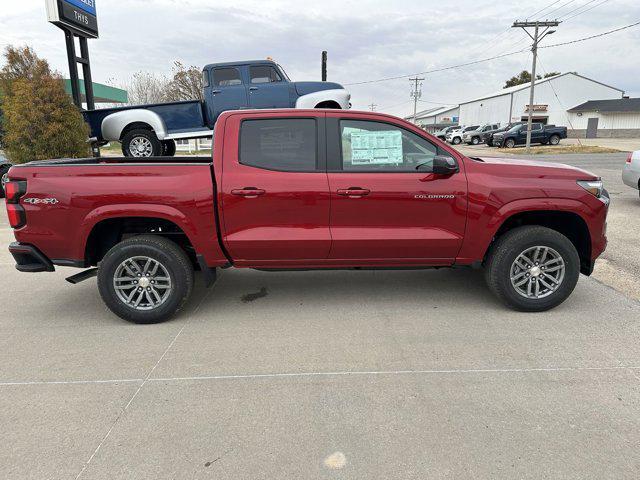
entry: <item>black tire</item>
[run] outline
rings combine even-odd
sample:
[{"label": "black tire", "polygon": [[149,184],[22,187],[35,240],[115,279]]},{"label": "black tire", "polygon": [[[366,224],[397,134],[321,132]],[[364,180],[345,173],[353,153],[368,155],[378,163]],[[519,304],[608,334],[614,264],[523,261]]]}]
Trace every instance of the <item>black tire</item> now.
[{"label": "black tire", "polygon": [[[578,280],[580,271],[580,261],[579,256],[574,246],[569,239],[557,231],[541,226],[522,226],[509,231],[496,240],[487,256],[485,264],[485,278],[490,289],[503,303],[516,310],[532,312],[545,311],[555,307],[565,301],[573,291]],[[519,293],[511,282],[511,269],[520,254],[530,248],[538,246],[549,247],[557,252],[564,262],[565,267],[564,276],[556,290],[541,298],[528,298]]]},{"label": "black tire", "polygon": [[[122,139],[122,151],[124,156],[129,157],[144,157],[161,156],[163,149],[161,141],[157,138],[156,134],[152,130],[142,129],[135,129],[126,133]],[[137,142],[147,143],[148,147],[144,152],[138,150],[136,147]]]},{"label": "black tire", "polygon": [[487,146],[491,147],[495,146],[493,145],[493,141],[490,137],[488,140],[487,138],[486,144]]},{"label": "black tire", "polygon": [[162,144],[162,155],[164,156],[168,156],[170,157],[175,155],[176,151],[176,144],[174,140],[166,140],[161,142]]},{"label": "black tire", "polygon": [[473,137],[471,141],[471,144],[474,145],[478,145],[480,143],[480,139],[477,137]]},{"label": "black tire", "polygon": [[[189,259],[183,250],[173,242],[163,237],[148,235],[132,237],[117,244],[109,250],[99,265],[98,276],[98,286],[100,294],[104,302],[110,310],[124,320],[139,324],[146,324],[159,323],[167,320],[176,314],[184,305],[191,294],[194,281],[193,267]],[[168,274],[171,287],[158,305],[145,310],[138,309],[127,303],[119,297],[114,286],[114,279],[121,264],[132,257],[147,257],[159,262]],[[134,287],[134,300],[137,299],[136,290],[143,293],[138,287]],[[146,293],[148,299],[152,297],[151,293]],[[141,303],[141,309],[145,303]]]},{"label": "black tire", "polygon": [[514,148],[515,146],[515,140],[511,138],[509,138],[504,141],[503,146],[507,148]]},{"label": "black tire", "polygon": [[558,145],[560,142],[560,137],[561,136],[553,134],[549,139],[549,143],[552,145]]},{"label": "black tire", "polygon": [[454,137],[452,140],[452,144],[455,145],[459,145],[461,142],[461,138],[459,137]]}]

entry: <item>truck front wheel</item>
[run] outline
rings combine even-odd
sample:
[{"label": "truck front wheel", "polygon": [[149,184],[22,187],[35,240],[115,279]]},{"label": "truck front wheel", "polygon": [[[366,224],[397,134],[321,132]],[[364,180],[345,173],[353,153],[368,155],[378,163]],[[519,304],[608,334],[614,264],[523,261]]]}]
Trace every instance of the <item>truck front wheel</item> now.
[{"label": "truck front wheel", "polygon": [[127,157],[149,157],[162,155],[163,147],[161,142],[152,130],[140,129],[136,129],[126,133],[122,139],[122,147],[123,155]]},{"label": "truck front wheel", "polygon": [[133,237],[117,244],[109,250],[99,265],[98,276],[98,288],[103,301],[111,311],[123,319],[134,323],[143,324],[159,323],[169,319],[183,307],[192,292],[194,274],[192,264],[183,250],[175,243],[165,238],[151,235]]},{"label": "truck front wheel", "polygon": [[488,286],[499,299],[512,308],[522,311],[546,311],[562,303],[572,292],[578,280],[580,269],[580,259],[575,247],[567,237],[556,231],[542,226],[522,226],[509,231],[499,238],[491,248],[485,264],[485,275]]},{"label": "truck front wheel", "polygon": [[510,138],[506,140],[505,140],[503,144],[506,148],[514,148],[515,146],[515,140]]}]

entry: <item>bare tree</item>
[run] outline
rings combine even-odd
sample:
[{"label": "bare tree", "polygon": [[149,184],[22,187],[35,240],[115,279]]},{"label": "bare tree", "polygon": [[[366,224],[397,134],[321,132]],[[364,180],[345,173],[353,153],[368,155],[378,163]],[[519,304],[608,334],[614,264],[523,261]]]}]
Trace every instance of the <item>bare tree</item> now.
[{"label": "bare tree", "polygon": [[168,100],[167,94],[169,81],[166,77],[147,72],[139,71],[133,75],[130,81],[121,88],[127,90],[129,103],[131,105],[139,105],[155,103],[160,103]]},{"label": "bare tree", "polygon": [[173,69],[173,78],[168,82],[167,89],[167,100],[173,101],[190,100],[203,100],[203,79],[201,70],[195,66],[186,67],[179,61],[175,61]]}]

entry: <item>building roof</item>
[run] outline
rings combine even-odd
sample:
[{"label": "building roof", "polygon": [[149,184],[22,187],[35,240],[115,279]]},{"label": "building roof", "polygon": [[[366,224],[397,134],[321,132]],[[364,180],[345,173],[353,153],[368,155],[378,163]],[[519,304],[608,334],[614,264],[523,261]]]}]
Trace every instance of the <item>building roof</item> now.
[{"label": "building roof", "polygon": [[572,112],[597,111],[604,113],[614,112],[619,113],[621,112],[636,113],[640,112],[640,98],[622,98],[619,99],[591,100],[570,109],[567,111]]},{"label": "building roof", "polygon": [[[460,104],[466,104],[478,101],[510,94],[512,93],[530,88],[531,82],[526,83],[502,89],[491,94],[486,95],[463,102]],[[542,79],[536,81],[536,85],[551,81],[567,75],[575,76],[601,85],[624,93],[624,90],[623,90],[583,76],[573,72],[567,72],[565,73]]]},{"label": "building roof", "polygon": [[[95,103],[128,103],[128,92],[125,90],[110,86],[94,82],[92,82]],[[81,102],[86,102],[85,87],[84,82],[80,80],[79,84],[81,97]],[[70,95],[72,94],[71,81],[70,79],[64,79],[64,87],[66,92]]]},{"label": "building roof", "polygon": [[[445,105],[443,106],[435,107],[425,110],[416,113],[416,119],[421,119],[426,117],[430,117],[438,115],[457,109],[460,105]],[[405,116],[405,119],[413,119],[413,115]]]}]

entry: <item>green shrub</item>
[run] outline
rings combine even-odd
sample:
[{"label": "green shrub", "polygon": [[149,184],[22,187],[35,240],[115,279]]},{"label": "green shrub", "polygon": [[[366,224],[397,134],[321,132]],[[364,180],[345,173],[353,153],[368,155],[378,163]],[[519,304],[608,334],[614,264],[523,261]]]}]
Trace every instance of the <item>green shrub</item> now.
[{"label": "green shrub", "polygon": [[4,54],[7,62],[0,73],[0,83],[3,93],[2,103],[4,136],[3,141],[5,151],[10,160],[15,163],[22,163],[33,160],[63,157],[83,157],[89,155],[89,146],[86,142],[89,132],[81,114],[65,91],[62,79],[59,75],[51,72],[46,61],[38,58],[28,46],[20,50],[9,46]]}]

